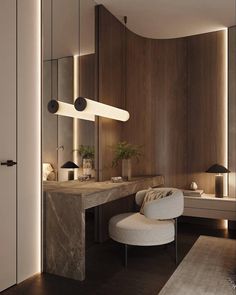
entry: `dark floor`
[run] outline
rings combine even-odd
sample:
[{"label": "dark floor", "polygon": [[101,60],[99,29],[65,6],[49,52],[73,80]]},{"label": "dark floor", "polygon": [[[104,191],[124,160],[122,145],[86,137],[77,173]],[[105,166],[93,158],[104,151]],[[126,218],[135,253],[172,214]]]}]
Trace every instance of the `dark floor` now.
[{"label": "dark floor", "polygon": [[[72,294],[107,295],[157,295],[176,268],[174,257],[174,246],[170,245],[166,248],[162,246],[156,247],[131,247],[129,250],[128,269],[125,269],[122,264],[123,247],[112,241],[108,241],[102,244],[93,244],[87,250],[87,270],[86,279],[83,283],[47,274],[37,275],[16,286],[13,287],[2,293],[2,295],[10,295],[14,294],[21,295],[58,295],[62,294],[68,295]],[[191,248],[199,236],[203,235],[232,238],[236,239],[236,231],[230,231],[219,229],[206,227],[206,225],[199,225],[193,224],[179,223],[179,257],[181,261]]]}]

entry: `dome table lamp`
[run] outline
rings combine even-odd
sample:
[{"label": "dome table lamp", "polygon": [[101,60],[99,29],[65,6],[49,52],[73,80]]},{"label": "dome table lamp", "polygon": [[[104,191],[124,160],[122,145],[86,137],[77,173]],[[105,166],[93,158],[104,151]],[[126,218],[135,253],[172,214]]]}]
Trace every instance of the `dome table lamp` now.
[{"label": "dome table lamp", "polygon": [[216,174],[215,177],[215,197],[218,198],[223,198],[223,174],[231,172],[228,169],[223,166],[218,164],[214,164],[207,170],[205,171],[208,173],[212,173]]},{"label": "dome table lamp", "polygon": [[74,169],[78,168],[80,167],[73,162],[69,161],[65,163],[60,167],[64,169],[68,169],[68,180],[74,180]]}]

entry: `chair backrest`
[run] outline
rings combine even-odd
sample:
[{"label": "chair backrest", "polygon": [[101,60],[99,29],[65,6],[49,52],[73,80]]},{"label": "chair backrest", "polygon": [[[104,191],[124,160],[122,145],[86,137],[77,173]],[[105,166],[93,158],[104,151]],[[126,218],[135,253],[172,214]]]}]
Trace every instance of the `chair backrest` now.
[{"label": "chair backrest", "polygon": [[[169,196],[146,203],[143,209],[144,213],[144,214],[147,218],[154,219],[170,219],[175,218],[183,214],[184,206],[184,199],[182,191],[178,189],[172,188],[157,188],[154,190],[161,191],[170,191],[170,189],[173,193]],[[136,197],[135,198],[137,205],[141,206],[145,195],[147,191],[148,190],[143,190],[136,193]]]},{"label": "chair backrest", "polygon": [[[141,206],[143,202],[144,196],[145,198],[146,192],[149,190],[147,189],[139,191],[138,191],[135,196],[135,201],[138,206]],[[178,189],[172,188],[159,187],[157,188],[151,188],[154,190],[163,192],[170,191],[170,190],[174,192],[174,191]]]}]

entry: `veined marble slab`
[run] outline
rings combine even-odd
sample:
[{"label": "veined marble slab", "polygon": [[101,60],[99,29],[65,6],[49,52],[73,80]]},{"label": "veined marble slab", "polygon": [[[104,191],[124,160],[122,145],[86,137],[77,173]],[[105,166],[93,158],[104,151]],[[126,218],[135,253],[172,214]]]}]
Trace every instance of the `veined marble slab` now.
[{"label": "veined marble slab", "polygon": [[111,181],[97,182],[94,181],[82,182],[75,180],[76,181],[58,182],[48,182],[44,183],[44,191],[51,194],[55,195],[59,194],[74,195],[81,198],[84,208],[87,209],[93,207],[124,197],[134,194],[140,190],[145,189],[149,187],[159,186],[164,184],[164,176],[156,176],[150,177],[146,177],[138,177],[134,178],[130,181],[119,183],[112,183]]},{"label": "veined marble slab", "polygon": [[70,181],[66,182],[48,182],[44,183],[44,199],[43,222],[44,250],[43,257],[44,271],[50,273],[78,280],[85,280],[85,210],[109,202],[132,195],[141,190],[162,185],[164,184],[164,176],[147,176],[134,178],[130,181],[121,183],[112,183],[111,181],[99,182],[90,181],[88,182]]}]

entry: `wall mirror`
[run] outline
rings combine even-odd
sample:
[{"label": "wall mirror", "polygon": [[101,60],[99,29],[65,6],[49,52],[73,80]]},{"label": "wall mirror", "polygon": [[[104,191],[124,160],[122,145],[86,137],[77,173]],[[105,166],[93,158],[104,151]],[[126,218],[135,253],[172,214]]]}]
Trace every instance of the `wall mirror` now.
[{"label": "wall mirror", "polygon": [[48,112],[47,105],[50,100],[54,99],[73,104],[74,100],[79,96],[88,97],[94,100],[95,68],[95,2],[92,0],[43,0],[43,86],[42,131],[43,139],[42,147],[43,179],[48,181],[53,180],[63,181],[68,180],[68,168],[60,168],[68,161],[73,162],[80,167],[74,170],[74,180],[83,175],[89,175],[95,178],[94,161],[94,153],[95,123],[90,121],[75,119],[70,117],[54,115]]}]

